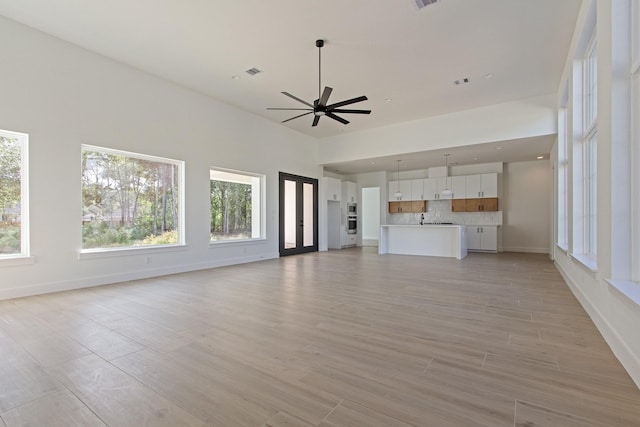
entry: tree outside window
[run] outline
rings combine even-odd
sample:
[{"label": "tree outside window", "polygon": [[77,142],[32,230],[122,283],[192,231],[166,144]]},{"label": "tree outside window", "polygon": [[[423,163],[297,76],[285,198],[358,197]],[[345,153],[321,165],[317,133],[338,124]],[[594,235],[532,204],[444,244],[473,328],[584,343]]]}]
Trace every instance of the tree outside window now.
[{"label": "tree outside window", "polygon": [[26,228],[26,193],[25,189],[26,167],[26,135],[0,130],[0,257],[20,255],[27,255]]},{"label": "tree outside window", "polygon": [[82,249],[102,249],[182,244],[181,231],[181,220],[183,216],[182,201],[182,162],[164,159],[90,146],[83,146],[82,155]]},{"label": "tree outside window", "polygon": [[233,240],[245,240],[261,238],[262,211],[261,190],[263,176],[229,171],[213,168],[210,172],[210,241],[215,242]]}]

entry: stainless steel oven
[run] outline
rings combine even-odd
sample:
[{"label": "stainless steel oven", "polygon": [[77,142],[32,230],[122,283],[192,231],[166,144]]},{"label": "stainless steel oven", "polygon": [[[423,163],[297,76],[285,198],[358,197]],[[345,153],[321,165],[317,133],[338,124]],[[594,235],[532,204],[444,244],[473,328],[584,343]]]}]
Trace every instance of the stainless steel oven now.
[{"label": "stainless steel oven", "polygon": [[347,203],[347,215],[350,216],[356,216],[357,214],[357,204],[355,203],[349,202],[351,203]]},{"label": "stainless steel oven", "polygon": [[357,234],[357,217],[354,215],[350,215],[348,216],[347,217],[347,233],[350,234]]}]

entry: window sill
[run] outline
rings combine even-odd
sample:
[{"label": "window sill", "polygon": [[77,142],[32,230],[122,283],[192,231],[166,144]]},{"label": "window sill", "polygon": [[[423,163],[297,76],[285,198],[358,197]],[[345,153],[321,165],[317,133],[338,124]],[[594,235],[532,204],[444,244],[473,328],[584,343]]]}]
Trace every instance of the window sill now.
[{"label": "window sill", "polygon": [[267,238],[257,238],[253,239],[245,239],[231,240],[209,241],[209,248],[211,249],[216,247],[225,246],[242,246],[249,245],[266,242]]},{"label": "window sill", "polygon": [[4,257],[0,258],[0,267],[9,267],[34,264],[35,260],[33,256],[25,256],[19,255],[14,257]]},{"label": "window sill", "polygon": [[598,270],[597,265],[597,261],[590,257],[584,254],[579,254],[571,253],[570,256],[581,264],[593,273],[596,273]]},{"label": "window sill", "polygon": [[558,243],[557,242],[556,247],[565,254],[568,254],[569,250],[568,245],[564,244],[560,244]]},{"label": "window sill", "polygon": [[157,246],[153,246],[130,248],[93,249],[87,250],[82,250],[78,255],[78,259],[82,260],[85,259],[96,259],[108,257],[119,257],[135,255],[141,255],[156,254],[160,252],[186,251],[188,247],[187,245],[159,245]]},{"label": "window sill", "polygon": [[614,288],[634,302],[640,306],[640,282],[636,282],[620,280],[612,279],[606,279],[607,283]]}]

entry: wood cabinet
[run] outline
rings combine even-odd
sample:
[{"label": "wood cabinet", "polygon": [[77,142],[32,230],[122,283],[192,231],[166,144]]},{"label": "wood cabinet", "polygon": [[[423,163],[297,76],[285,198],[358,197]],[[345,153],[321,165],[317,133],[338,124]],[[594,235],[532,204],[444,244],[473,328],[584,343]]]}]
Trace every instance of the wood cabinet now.
[{"label": "wood cabinet", "polygon": [[465,211],[468,212],[493,211],[498,211],[498,198],[474,198],[472,199],[465,199]]},{"label": "wood cabinet", "polygon": [[415,200],[410,203],[412,203],[412,207],[411,208],[413,213],[423,213],[427,211],[427,201],[423,200],[419,200],[415,201]]},{"label": "wood cabinet", "polygon": [[497,226],[466,226],[467,246],[468,250],[485,251],[497,252],[498,248],[497,241]]},{"label": "wood cabinet", "polygon": [[498,197],[498,173],[484,173],[486,174],[468,175],[465,178],[465,190],[466,198],[494,198]]},{"label": "wood cabinet", "polygon": [[466,199],[456,199],[452,200],[451,208],[452,212],[466,212]]},{"label": "wood cabinet", "polygon": [[427,202],[425,201],[390,201],[388,204],[388,212],[392,214],[397,213],[419,213],[426,212]]},{"label": "wood cabinet", "polygon": [[324,191],[326,200],[339,201],[341,200],[342,188],[340,180],[335,178],[329,177],[323,177],[322,180],[324,184]]}]

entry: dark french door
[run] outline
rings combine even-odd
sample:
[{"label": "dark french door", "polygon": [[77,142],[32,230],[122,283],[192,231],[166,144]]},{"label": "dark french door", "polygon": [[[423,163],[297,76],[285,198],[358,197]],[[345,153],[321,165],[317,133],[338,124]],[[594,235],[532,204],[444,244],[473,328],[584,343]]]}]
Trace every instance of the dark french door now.
[{"label": "dark french door", "polygon": [[284,256],[318,251],[318,179],[310,178],[280,172],[279,177],[279,250],[280,256]]}]

